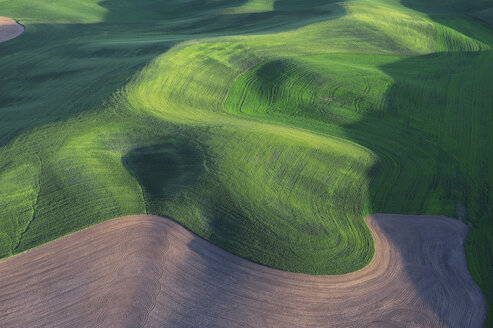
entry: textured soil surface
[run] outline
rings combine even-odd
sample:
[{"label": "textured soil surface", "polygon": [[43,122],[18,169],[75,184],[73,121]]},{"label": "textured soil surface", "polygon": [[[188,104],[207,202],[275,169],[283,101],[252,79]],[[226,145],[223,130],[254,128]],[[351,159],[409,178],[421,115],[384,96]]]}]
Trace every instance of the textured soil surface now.
[{"label": "textured soil surface", "polygon": [[17,37],[23,33],[25,29],[24,26],[23,26],[19,24],[14,20],[10,18],[6,17],[1,17],[0,15],[0,42],[3,42]]},{"label": "textured soil surface", "polygon": [[375,238],[376,254],[370,265],[357,272],[336,276],[312,276],[283,272],[255,264],[219,249],[170,220],[153,216],[131,216],[105,222],[25,253],[0,262],[0,327],[286,327],[481,327],[486,315],[486,302],[467,270],[463,246],[468,228],[457,220],[442,217],[378,214],[365,218]]}]

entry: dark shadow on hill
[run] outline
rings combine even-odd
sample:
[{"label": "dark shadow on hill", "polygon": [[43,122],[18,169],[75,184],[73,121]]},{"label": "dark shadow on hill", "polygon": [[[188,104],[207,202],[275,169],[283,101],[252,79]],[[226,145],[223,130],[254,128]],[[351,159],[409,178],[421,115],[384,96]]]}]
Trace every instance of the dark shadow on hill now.
[{"label": "dark shadow on hill", "polygon": [[[405,174],[394,175],[392,185],[377,178],[370,189],[371,205],[375,212],[398,210],[392,204],[392,197],[403,200],[412,200],[422,192],[437,205],[403,207],[404,212],[419,214],[444,214],[461,219],[471,227],[465,246],[469,271],[487,299],[490,313],[486,326],[493,326],[493,281],[490,276],[493,265],[493,245],[490,240],[493,233],[493,174],[491,167],[493,156],[493,135],[490,130],[493,123],[491,118],[493,78],[490,73],[493,67],[493,50],[480,52],[444,53],[407,59],[381,68],[397,81],[388,92],[386,98],[387,105],[383,115],[399,117],[407,124],[393,130],[401,130],[401,135],[390,134],[382,137],[400,139],[401,147],[400,153],[393,154],[387,150],[371,147],[371,143],[360,138],[360,143],[378,152],[381,157],[395,156],[391,161],[407,165],[399,171],[415,170],[414,179],[405,178]],[[432,3],[422,0],[402,0],[402,4],[410,8],[428,14],[432,20],[491,46],[493,45],[493,27],[469,16],[479,9],[489,4],[483,1],[466,2],[461,0]],[[428,155],[407,156],[406,150],[421,149],[423,143],[428,143],[432,148]],[[377,118],[369,114],[367,118],[351,128],[353,133]],[[411,186],[422,186],[412,194],[405,189],[407,184]],[[388,197],[379,197],[385,186],[390,188],[387,192]],[[435,168],[432,174],[428,166],[431,162]],[[412,106],[404,107],[406,97]],[[382,172],[393,165],[382,165]],[[414,163],[410,166],[407,162],[412,158]],[[402,133],[407,130],[410,138]],[[406,201],[398,201],[401,205]],[[446,323],[448,318],[442,318]],[[433,190],[433,194],[426,193]]]},{"label": "dark shadow on hill", "polygon": [[[369,194],[370,200],[369,210],[375,213],[438,214],[459,218],[471,227],[470,234],[465,245],[470,272],[489,301],[491,312],[493,300],[493,282],[490,278],[493,261],[493,251],[490,237],[493,231],[493,193],[489,192],[493,186],[493,177],[490,167],[493,160],[493,136],[491,132],[491,110],[493,102],[490,96],[493,80],[490,73],[493,61],[493,51],[478,52],[452,52],[413,57],[386,65],[380,68],[395,81],[385,95],[385,103],[378,111],[366,113],[358,122],[345,127],[345,132],[350,139],[374,151],[381,160],[378,173],[373,176]],[[454,29],[461,32],[461,24],[439,16],[438,21],[444,25],[451,23]],[[487,29],[485,34],[493,32],[487,25],[477,22],[469,22]],[[417,289],[424,295],[430,292],[416,282]],[[466,24],[464,34],[475,36]],[[442,322],[449,322],[447,316],[441,316]],[[443,312],[436,308],[438,316]]]},{"label": "dark shadow on hill", "polygon": [[268,12],[229,14],[227,10],[247,4],[248,0],[226,0],[212,1],[194,0],[185,2],[178,0],[159,1],[155,0],[134,1],[104,0],[99,5],[108,9],[105,21],[110,22],[156,24],[172,33],[187,33],[196,34],[197,39],[201,36],[213,36],[245,34],[256,34],[278,32],[296,28],[342,15],[344,11],[337,3],[341,1],[332,0],[328,1],[314,0],[305,1],[302,3],[291,0],[277,0],[274,4],[274,10]]},{"label": "dark shadow on hill", "polygon": [[149,37],[145,39],[145,29],[135,28],[130,31],[124,25],[90,24],[54,24],[52,25],[29,25],[25,34],[0,47],[0,66],[2,82],[0,86],[0,145],[4,145],[25,131],[56,121],[62,121],[98,107],[148,62],[171,47],[177,41]]},{"label": "dark shadow on hill", "polygon": [[171,200],[174,194],[195,183],[197,179],[204,171],[204,157],[200,149],[187,140],[174,138],[158,144],[154,144],[133,149],[122,158],[122,162],[129,172],[137,179],[143,190],[148,213],[155,214],[161,214],[161,203]]}]

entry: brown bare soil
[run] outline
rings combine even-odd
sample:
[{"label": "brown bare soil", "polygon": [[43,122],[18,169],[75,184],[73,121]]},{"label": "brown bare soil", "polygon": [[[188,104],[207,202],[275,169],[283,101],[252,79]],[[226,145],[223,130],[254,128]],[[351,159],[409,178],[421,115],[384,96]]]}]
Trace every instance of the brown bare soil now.
[{"label": "brown bare soil", "polygon": [[10,18],[0,16],[0,42],[8,41],[9,40],[17,37],[23,33],[25,29],[24,26],[23,26],[19,24],[14,20]]},{"label": "brown bare soil", "polygon": [[463,246],[468,228],[459,221],[441,217],[392,215],[377,214],[365,218],[375,238],[376,254],[370,265],[354,273],[335,276],[313,276],[283,272],[255,264],[219,249],[170,220],[153,216],[135,216],[116,219],[89,228],[25,253],[0,262],[0,327],[303,327],[480,327],[485,320],[486,302],[467,270]]}]

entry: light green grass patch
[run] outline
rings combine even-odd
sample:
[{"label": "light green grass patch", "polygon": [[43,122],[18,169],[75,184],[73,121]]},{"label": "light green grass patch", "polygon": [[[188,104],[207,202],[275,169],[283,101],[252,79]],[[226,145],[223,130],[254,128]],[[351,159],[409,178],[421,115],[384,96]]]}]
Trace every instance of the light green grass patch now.
[{"label": "light green grass patch", "polygon": [[274,4],[276,0],[248,0],[246,3],[240,6],[227,9],[222,12],[225,14],[240,14],[259,13],[273,11],[274,9]]}]

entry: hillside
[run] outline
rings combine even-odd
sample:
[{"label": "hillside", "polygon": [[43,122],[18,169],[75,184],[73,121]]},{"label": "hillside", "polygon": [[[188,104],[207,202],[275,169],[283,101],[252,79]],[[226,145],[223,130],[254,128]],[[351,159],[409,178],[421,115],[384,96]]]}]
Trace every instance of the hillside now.
[{"label": "hillside", "polygon": [[125,215],[150,214],[169,217],[219,247],[260,264],[291,272],[320,275],[349,273],[368,266],[375,254],[375,244],[364,217],[372,212],[455,216],[471,228],[465,244],[469,271],[486,296],[491,312],[493,303],[493,192],[493,141],[492,86],[493,45],[492,6],[490,1],[354,0],[343,1],[245,0],[168,1],[146,0],[82,0],[64,1],[0,0],[1,15],[17,20],[27,28],[23,35],[0,44],[0,117],[0,256],[9,257],[97,223]]}]

